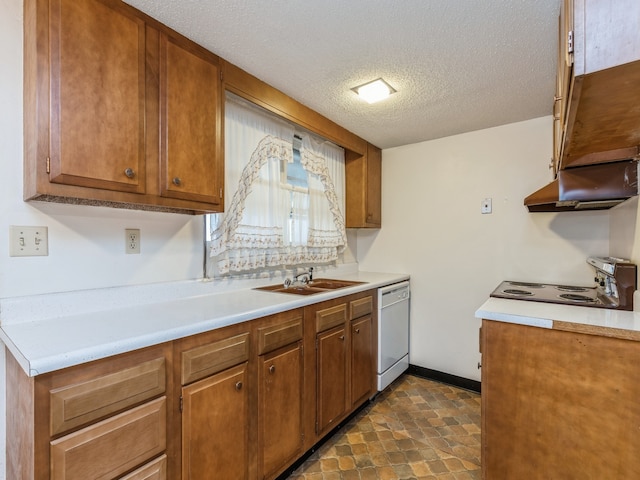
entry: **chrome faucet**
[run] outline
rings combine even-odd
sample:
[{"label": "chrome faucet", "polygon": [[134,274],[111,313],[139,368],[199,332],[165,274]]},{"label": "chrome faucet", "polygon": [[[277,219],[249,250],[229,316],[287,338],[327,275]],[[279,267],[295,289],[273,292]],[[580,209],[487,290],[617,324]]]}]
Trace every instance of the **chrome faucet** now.
[{"label": "chrome faucet", "polygon": [[313,280],[313,272],[314,268],[309,266],[308,271],[306,271],[298,274],[293,277],[293,283],[299,282],[303,284],[307,284]]}]

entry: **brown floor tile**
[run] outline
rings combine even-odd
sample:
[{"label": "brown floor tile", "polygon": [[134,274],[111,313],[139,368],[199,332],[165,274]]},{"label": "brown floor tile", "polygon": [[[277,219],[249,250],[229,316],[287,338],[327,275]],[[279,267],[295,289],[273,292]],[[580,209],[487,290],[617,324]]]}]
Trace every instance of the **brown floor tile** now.
[{"label": "brown floor tile", "polygon": [[477,480],[481,479],[480,460],[480,395],[443,384],[405,374],[316,451],[311,457],[290,476],[287,480]]}]

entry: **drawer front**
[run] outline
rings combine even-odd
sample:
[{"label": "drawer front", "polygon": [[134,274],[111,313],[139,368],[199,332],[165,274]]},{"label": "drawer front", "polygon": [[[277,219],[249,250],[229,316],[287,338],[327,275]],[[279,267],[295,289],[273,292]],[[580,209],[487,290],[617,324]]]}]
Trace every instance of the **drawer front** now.
[{"label": "drawer front", "polygon": [[369,296],[359,299],[350,302],[350,317],[352,320],[371,314],[373,311],[373,296]]},{"label": "drawer front", "polygon": [[347,318],[347,303],[317,311],[316,314],[316,332],[321,332],[341,324],[344,324]]},{"label": "drawer front", "polygon": [[182,386],[219,372],[248,360],[249,354],[249,334],[245,333],[233,337],[192,349],[186,351],[182,353]]},{"label": "drawer front", "polygon": [[166,445],[166,398],[162,397],[51,442],[50,446],[51,460],[51,480],[61,480],[108,479],[115,478],[156,456],[164,452]]},{"label": "drawer front", "polygon": [[166,469],[167,459],[166,455],[162,455],[162,456],[152,461],[128,475],[124,476],[119,480],[166,480]]},{"label": "drawer front", "polygon": [[166,379],[164,358],[158,358],[124,370],[80,383],[56,389],[50,390],[51,418],[50,430],[52,436],[63,433],[81,425],[89,423],[136,404],[140,403],[164,393]]},{"label": "drawer front", "polygon": [[258,331],[258,354],[261,355],[275,350],[279,348],[290,344],[302,339],[303,333],[303,323],[302,316],[282,324],[261,328]]}]

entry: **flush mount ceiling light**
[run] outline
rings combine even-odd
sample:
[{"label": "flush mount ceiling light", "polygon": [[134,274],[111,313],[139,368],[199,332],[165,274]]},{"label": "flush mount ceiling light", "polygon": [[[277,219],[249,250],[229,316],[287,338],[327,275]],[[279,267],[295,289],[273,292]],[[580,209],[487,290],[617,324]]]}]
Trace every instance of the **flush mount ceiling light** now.
[{"label": "flush mount ceiling light", "polygon": [[397,91],[381,78],[375,80],[351,89],[364,100],[371,104],[384,99]]}]

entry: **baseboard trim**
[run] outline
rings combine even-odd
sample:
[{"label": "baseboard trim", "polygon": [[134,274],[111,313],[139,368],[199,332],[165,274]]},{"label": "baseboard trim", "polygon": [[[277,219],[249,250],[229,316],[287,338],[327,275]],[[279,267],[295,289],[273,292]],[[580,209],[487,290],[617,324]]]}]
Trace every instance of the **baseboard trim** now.
[{"label": "baseboard trim", "polygon": [[481,382],[454,375],[422,367],[416,365],[410,364],[407,373],[423,378],[436,381],[479,393],[481,393]]}]

